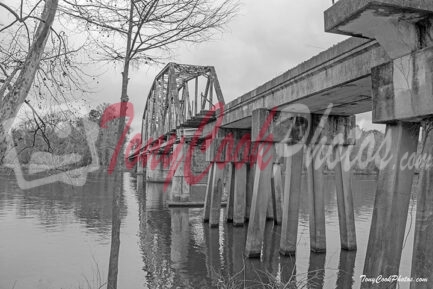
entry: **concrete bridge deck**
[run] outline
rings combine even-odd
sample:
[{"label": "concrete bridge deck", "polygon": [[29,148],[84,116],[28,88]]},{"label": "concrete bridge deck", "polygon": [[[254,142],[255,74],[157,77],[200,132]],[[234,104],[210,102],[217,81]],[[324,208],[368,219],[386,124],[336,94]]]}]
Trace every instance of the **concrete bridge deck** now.
[{"label": "concrete bridge deck", "polygon": [[295,103],[301,103],[307,105],[312,113],[322,113],[330,103],[335,104],[331,114],[340,115],[351,115],[366,112],[372,110],[371,91],[372,87],[371,76],[371,68],[390,61],[387,54],[376,41],[359,38],[349,38],[294,68],[225,105],[225,113],[222,127],[229,128],[250,128],[252,111],[261,108],[271,109],[275,107],[282,109],[286,106]]}]

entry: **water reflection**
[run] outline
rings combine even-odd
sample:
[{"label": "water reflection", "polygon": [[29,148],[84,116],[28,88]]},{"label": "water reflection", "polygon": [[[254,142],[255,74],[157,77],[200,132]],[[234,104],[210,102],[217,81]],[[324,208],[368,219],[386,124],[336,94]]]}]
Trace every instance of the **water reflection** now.
[{"label": "water reflection", "polygon": [[307,288],[312,289],[322,289],[324,285],[325,271],[326,254],[322,253],[315,253],[311,252],[310,255],[308,272],[307,277],[308,275],[307,284]]},{"label": "water reflection", "polygon": [[[134,177],[124,174],[125,183],[122,194],[121,205],[122,226],[119,271],[119,288],[214,288],[223,283],[237,288],[252,287],[260,288],[260,284],[271,283],[278,285],[290,283],[286,288],[295,288],[295,283],[301,288],[359,288],[370,224],[375,184],[375,178],[357,178],[354,184],[354,204],[359,248],[357,252],[340,251],[340,244],[335,192],[332,176],[327,177],[326,196],[327,254],[314,254],[309,251],[308,217],[306,185],[304,180],[302,191],[297,256],[292,258],[279,256],[279,240],[281,228],[270,222],[266,224],[263,254],[260,260],[245,259],[244,254],[247,228],[236,228],[222,223],[218,229],[211,229],[201,221],[202,209],[175,208],[169,209],[166,205],[167,194],[162,193],[162,184],[144,183],[142,176]],[[93,275],[92,267],[96,259],[103,279],[107,271],[111,223],[111,208],[112,198],[111,187],[102,175],[93,174],[84,188],[73,188],[62,185],[47,186],[26,192],[19,190],[13,177],[0,176],[0,230],[2,234],[0,241],[0,288],[12,288],[14,281],[19,280],[17,288],[29,289],[38,288],[77,288],[83,275],[88,277]],[[410,275],[410,262],[402,262],[402,274]],[[412,245],[410,236],[404,250],[411,251]],[[8,250],[11,246],[17,250]]]},{"label": "water reflection", "polygon": [[357,252],[352,251],[348,251],[342,250],[340,253],[339,268],[337,281],[336,285],[336,289],[340,289],[351,288],[354,282],[354,274],[356,254]]}]

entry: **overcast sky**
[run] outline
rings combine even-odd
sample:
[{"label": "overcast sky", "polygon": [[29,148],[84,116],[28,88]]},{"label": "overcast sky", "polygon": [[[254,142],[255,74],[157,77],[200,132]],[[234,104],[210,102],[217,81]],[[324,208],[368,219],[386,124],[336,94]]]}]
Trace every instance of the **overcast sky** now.
[{"label": "overcast sky", "polygon": [[[241,11],[235,20],[230,23],[225,32],[212,41],[193,46],[180,45],[177,49],[172,61],[185,64],[212,65],[216,68],[226,102],[232,100],[264,83],[337,43],[343,41],[346,37],[324,32],[324,24],[323,12],[332,5],[331,0],[303,0],[299,1],[289,0],[243,0]],[[133,126],[135,131],[140,131],[141,119],[148,91],[155,75],[163,67],[155,66],[135,70],[131,76],[129,95],[131,102],[135,105],[136,118]],[[93,97],[95,102],[102,100],[112,102],[118,101],[120,90],[120,70],[108,73],[102,77],[99,88],[100,92]],[[363,120],[363,126],[371,128],[369,124],[371,113],[367,113],[357,119]]]},{"label": "overcast sky", "polygon": [[[323,12],[332,5],[331,0],[302,0],[298,1],[290,0],[241,0],[241,12],[228,26],[224,32],[218,35],[214,40],[194,46],[179,45],[175,50],[175,54],[170,61],[187,64],[208,65],[215,66],[222,88],[226,102],[230,101],[266,82],[337,43],[343,41],[345,37],[324,32],[324,25]],[[153,66],[132,70],[129,91],[130,101],[134,104],[136,115],[133,126],[134,131],[140,132],[142,114],[148,92],[155,76],[164,66]],[[103,102],[115,103],[119,101],[120,95],[120,66],[116,68],[108,66],[104,68],[107,72],[98,79],[98,84],[94,83],[96,93],[89,96],[88,102],[92,105]],[[363,115],[359,120],[364,120],[364,127],[373,127],[369,125],[371,113]]]}]

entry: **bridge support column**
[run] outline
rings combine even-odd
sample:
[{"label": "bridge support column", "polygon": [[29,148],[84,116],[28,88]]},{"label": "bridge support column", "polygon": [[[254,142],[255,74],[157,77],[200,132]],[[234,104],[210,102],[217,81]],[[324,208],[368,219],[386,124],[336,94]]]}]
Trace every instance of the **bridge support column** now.
[{"label": "bridge support column", "polygon": [[252,200],[246,245],[245,254],[247,257],[260,258],[263,239],[264,239],[265,226],[271,188],[272,165],[274,154],[274,145],[271,143],[261,143],[258,150],[258,157],[265,161],[270,159],[270,163],[261,167],[257,164],[255,172]]},{"label": "bridge support column", "polygon": [[211,228],[217,228],[219,227],[221,208],[221,201],[223,190],[224,182],[223,173],[225,168],[221,168],[221,164],[216,161],[213,165],[213,175],[211,196],[210,211],[209,224]]},{"label": "bridge support column", "polygon": [[[225,219],[227,223],[234,223],[235,226],[243,226],[245,219],[247,199],[247,163],[249,163],[251,144],[251,138],[249,131],[239,130],[226,130],[223,131],[226,134],[224,144],[228,143],[228,146],[223,149],[225,155],[224,159],[228,161],[228,165],[226,165],[227,179],[226,185],[228,192],[227,205]],[[216,157],[221,158],[221,155]]]},{"label": "bridge support column", "polygon": [[292,156],[286,157],[286,165],[283,202],[282,217],[282,226],[280,244],[280,253],[285,256],[291,256],[296,254],[298,226],[302,176],[303,162],[304,155],[302,147],[302,149]]},{"label": "bridge support column", "polygon": [[234,193],[234,203],[233,226],[243,226],[245,222],[245,217],[247,197],[246,193],[247,187],[247,164],[239,164],[239,167],[235,165],[234,172],[234,187],[233,185]]},{"label": "bridge support column", "polygon": [[212,162],[210,164],[211,167],[208,176],[206,190],[204,206],[203,217],[203,222],[207,223],[208,222],[209,222],[211,208],[211,204],[213,188],[213,180],[214,176],[215,164],[216,163]]},{"label": "bridge support column", "polygon": [[336,146],[334,149],[334,155],[336,159],[335,175],[336,181],[336,188],[338,209],[339,223],[341,246],[342,249],[350,251],[357,249],[356,235],[353,204],[352,185],[352,176],[350,166],[345,166],[342,156],[344,150],[348,150],[349,146]]},{"label": "bridge support column", "polygon": [[[224,172],[230,159],[230,151],[227,147],[226,139],[216,138],[207,141],[208,143],[208,149],[206,152],[206,161],[211,162],[212,166],[211,171],[209,175],[205,200],[204,221],[207,221],[207,216],[209,213],[209,226],[212,228],[218,228],[221,214],[221,202],[224,186]],[[210,206],[209,210],[206,209]]]},{"label": "bridge support column", "polygon": [[[297,113],[269,111],[265,109],[260,109],[253,112],[252,139],[258,139],[263,136],[262,125],[267,124],[266,140],[272,141],[272,153],[264,159],[271,160],[276,160],[276,147],[279,156],[288,156],[286,174],[282,223],[282,236],[280,240],[280,250],[283,255],[292,255],[296,249],[296,238],[298,222],[299,199],[304,145],[307,144],[309,148],[308,154],[310,161],[307,165],[308,169],[308,184],[310,200],[310,223],[311,251],[316,252],[324,252],[326,248],[325,220],[323,188],[323,171],[324,163],[321,156],[322,146],[333,144],[338,136],[338,143],[349,144],[355,141],[351,133],[355,125],[355,117],[319,115],[313,115],[311,120],[306,121],[307,115]],[[278,172],[274,177],[274,181],[280,177],[278,166],[268,166],[255,174],[253,195],[246,249],[246,256],[255,258],[260,256],[269,198],[269,191],[272,187],[270,181],[274,168]],[[272,208],[277,212],[277,200]],[[282,184],[279,180],[274,184]],[[306,128],[311,125],[310,131]]]},{"label": "bridge support column", "polygon": [[234,208],[235,188],[234,190],[235,174],[235,169],[233,163],[232,164],[231,162],[226,165],[225,170],[226,174],[225,175],[227,195],[227,204],[224,218],[227,223],[233,223]]},{"label": "bridge support column", "polygon": [[423,125],[423,137],[422,141],[424,145],[421,156],[423,161],[420,167],[420,173],[417,190],[417,209],[414,246],[412,261],[412,272],[411,277],[415,279],[418,278],[427,278],[428,282],[412,282],[410,289],[427,289],[433,287],[433,200],[433,171],[432,167],[433,145],[433,119],[427,119]]},{"label": "bridge support column", "polygon": [[[374,208],[364,269],[364,276],[375,278],[380,275],[387,277],[393,275],[398,275],[405,231],[414,173],[414,169],[409,167],[402,168],[401,166],[408,157],[416,155],[419,131],[419,124],[398,122],[396,123],[387,125],[386,138],[390,138],[390,150],[385,160],[382,160],[382,165],[384,165],[379,174]],[[380,288],[381,284],[374,284],[363,282],[361,288]],[[387,159],[389,162],[385,163]]]},{"label": "bridge support column", "polygon": [[323,173],[324,165],[320,162],[320,148],[316,154],[312,153],[322,145],[312,145],[308,148],[309,154],[314,155],[311,164],[307,166],[307,176],[309,203],[309,215],[310,247],[312,252],[317,253],[321,253],[326,252],[326,235],[325,218],[324,195],[324,177]]},{"label": "bridge support column", "polygon": [[254,163],[250,163],[247,168],[247,181],[246,200],[246,204],[245,217],[247,221],[249,221],[251,209],[251,205],[253,196],[254,180],[255,176],[256,164]]},{"label": "bridge support column", "polygon": [[178,146],[182,146],[180,155],[178,160],[179,164],[175,172],[172,182],[172,201],[178,201],[185,202],[189,201],[190,195],[190,191],[191,187],[189,179],[191,177],[189,174],[191,169],[185,171],[185,157],[187,154],[189,147],[185,142],[180,144],[174,145],[174,152]]},{"label": "bridge support column", "polygon": [[276,225],[281,225],[282,223],[282,198],[283,186],[282,177],[281,166],[279,162],[275,162],[273,166],[273,172],[271,180],[271,193],[272,199],[271,197],[272,205],[271,207],[273,211],[274,221],[275,226]]},{"label": "bridge support column", "polygon": [[[334,146],[346,146],[354,143],[355,117],[349,117],[329,115],[312,115],[312,137],[308,140],[307,157],[307,163],[306,161],[309,197],[310,247],[312,252],[319,253],[326,252],[326,228],[325,215],[324,192],[324,169],[328,159],[332,154]],[[346,195],[348,199],[351,194],[348,184],[350,184],[350,175],[343,173],[340,160],[338,160],[336,169],[337,187],[337,195]],[[340,226],[345,228],[350,227],[351,232],[355,232],[354,222],[350,221],[346,224],[346,220],[340,217]],[[349,215],[353,213],[353,204],[346,207],[339,206],[339,212]],[[344,204],[339,196],[339,205]],[[336,158],[341,159],[338,153]],[[341,184],[346,184],[342,188]],[[344,237],[348,234],[344,233]]]}]

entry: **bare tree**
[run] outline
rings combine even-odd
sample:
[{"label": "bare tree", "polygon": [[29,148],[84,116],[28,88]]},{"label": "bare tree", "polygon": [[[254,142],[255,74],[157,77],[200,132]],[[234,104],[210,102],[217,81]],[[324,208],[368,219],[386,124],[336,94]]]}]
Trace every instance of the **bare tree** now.
[{"label": "bare tree", "polygon": [[[173,44],[180,42],[186,42],[197,43],[210,39],[215,32],[223,28],[234,16],[237,12],[238,8],[237,0],[133,0],[127,1],[105,0],[63,0],[67,4],[59,9],[67,15],[81,22],[83,30],[89,33],[97,47],[98,59],[113,62],[119,62],[123,64],[121,93],[120,98],[122,103],[120,111],[121,116],[125,116],[129,99],[128,90],[131,64],[147,64],[157,62],[169,52]],[[120,187],[114,191],[113,204],[112,237],[107,289],[117,289],[117,270],[120,241],[120,230],[119,203],[121,191]],[[126,123],[122,120],[119,124],[118,137],[122,134]]]},{"label": "bare tree", "polygon": [[[0,163],[3,161],[7,147],[7,132],[9,128],[4,121],[15,118],[20,108],[26,99],[32,86],[42,58],[48,40],[58,7],[58,0],[46,0],[40,16],[33,16],[34,12],[42,1],[39,1],[27,15],[23,14],[24,6],[23,0],[18,11],[5,4],[0,1],[0,7],[6,10],[12,17],[13,21],[0,29],[0,33],[4,33],[13,28],[17,23],[25,31],[24,36],[27,40],[27,47],[20,46],[25,42],[19,41],[22,36],[19,32],[20,28],[12,36],[12,40],[5,47],[3,40],[1,47],[2,62],[0,64],[0,81],[1,85],[0,90]],[[34,31],[32,31],[26,21],[32,21],[36,23]],[[26,53],[20,57],[15,52],[19,50],[25,50]]]},{"label": "bare tree", "polygon": [[10,5],[0,2],[0,8],[6,16],[2,20],[7,22],[0,26],[0,84],[0,162],[2,163],[7,146],[5,133],[8,129],[1,126],[5,124],[5,120],[15,119],[23,103],[27,104],[34,113],[37,104],[42,110],[42,102],[54,101],[59,104],[74,99],[87,90],[84,77],[85,73],[76,58],[82,47],[76,44],[72,45],[68,42],[69,37],[66,33],[55,28],[59,2],[58,0],[53,1],[33,0],[27,1],[12,1]]},{"label": "bare tree", "polygon": [[63,0],[67,4],[59,9],[75,19],[81,20],[83,30],[89,33],[97,46],[98,59],[123,63],[121,101],[128,101],[128,84],[131,64],[147,64],[157,62],[169,52],[175,43],[182,42],[198,43],[210,39],[216,31],[220,30],[236,15],[238,8],[237,0],[135,0],[127,1],[105,0]]}]

